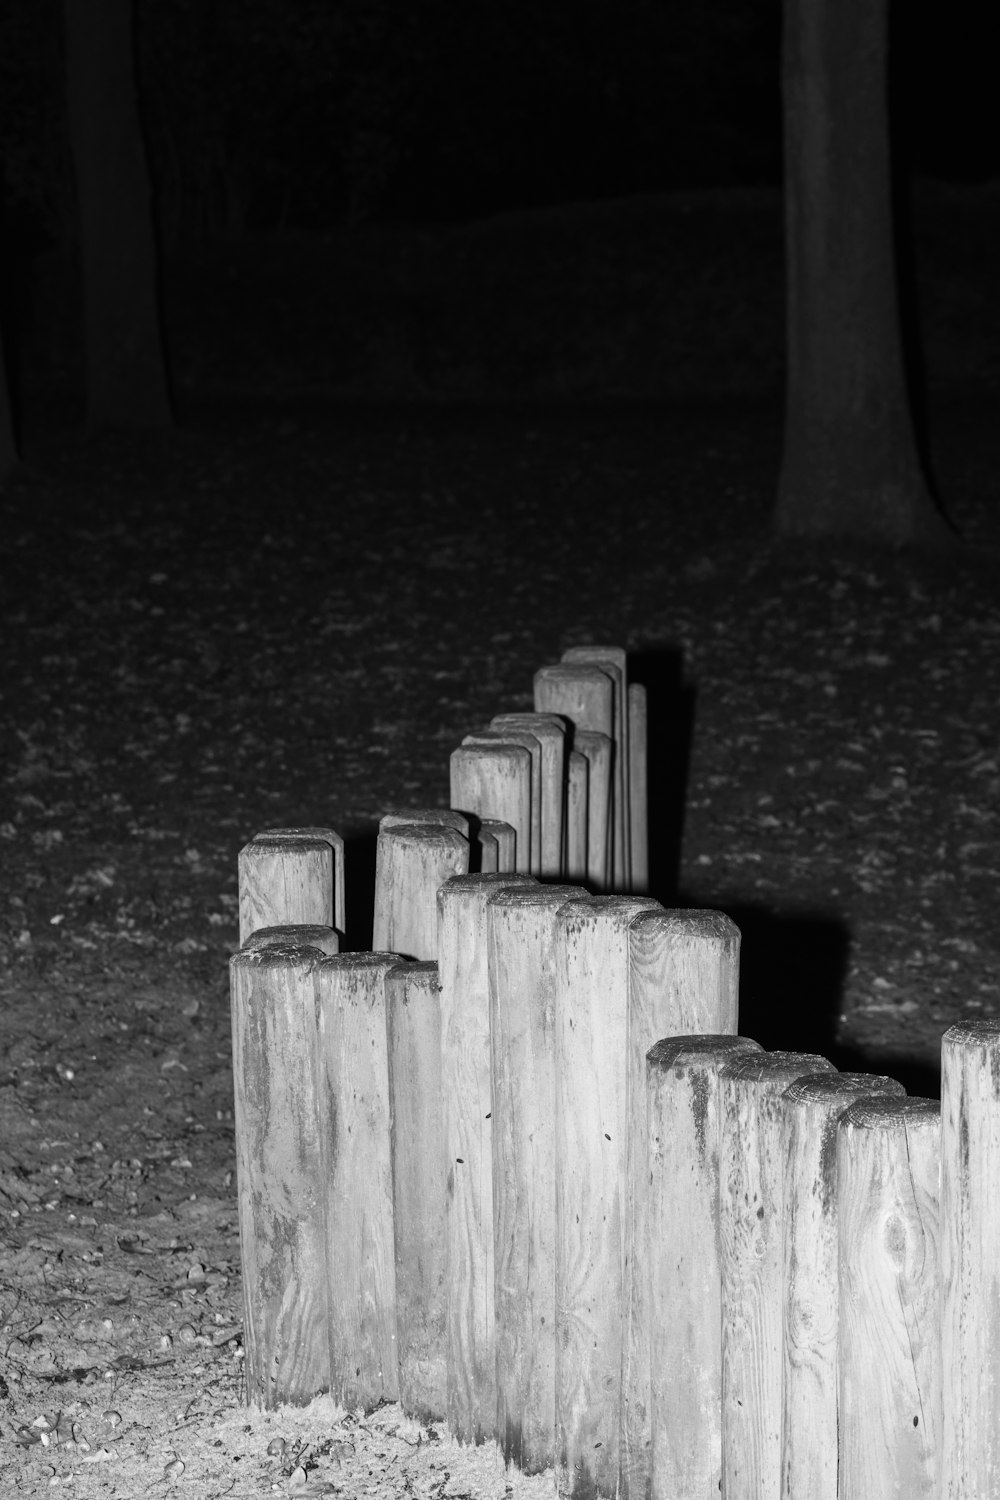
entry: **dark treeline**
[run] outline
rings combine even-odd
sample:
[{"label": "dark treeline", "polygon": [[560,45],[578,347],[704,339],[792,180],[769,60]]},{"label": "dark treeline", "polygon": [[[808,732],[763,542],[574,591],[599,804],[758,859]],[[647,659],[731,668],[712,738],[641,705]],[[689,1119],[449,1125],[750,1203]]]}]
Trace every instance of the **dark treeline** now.
[{"label": "dark treeline", "polygon": [[[642,191],[776,183],[781,171],[779,70],[780,0],[565,0],[554,3],[423,0],[136,0],[137,69],[142,117],[164,244],[274,227],[321,228],[354,218],[425,220],[472,217],[500,209]],[[0,13],[0,152],[7,231],[58,242],[72,238],[74,219],[64,100],[62,28],[58,0],[8,0]],[[894,17],[896,123],[916,169],[941,175],[984,176],[1000,169],[995,133],[985,128],[990,89],[976,84],[989,49],[976,45],[973,0],[957,0],[945,35],[931,25],[930,0],[919,0]]]}]

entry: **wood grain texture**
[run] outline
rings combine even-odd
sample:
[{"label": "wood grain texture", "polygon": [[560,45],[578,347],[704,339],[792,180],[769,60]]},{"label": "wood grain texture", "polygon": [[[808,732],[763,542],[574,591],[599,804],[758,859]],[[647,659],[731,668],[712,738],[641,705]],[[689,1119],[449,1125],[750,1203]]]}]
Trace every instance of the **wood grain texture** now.
[{"label": "wood grain texture", "polygon": [[516,834],[514,828],[508,823],[493,819],[483,818],[478,821],[479,832],[483,839],[492,838],[496,845],[496,864],[491,870],[481,864],[480,873],[515,873]]},{"label": "wood grain texture", "polygon": [[287,948],[292,947],[308,947],[316,949],[326,956],[338,953],[340,949],[339,935],[333,927],[302,924],[259,928],[253,931],[242,946],[245,951],[253,951],[273,947]]},{"label": "wood grain texture", "polygon": [[305,827],[283,827],[259,831],[254,838],[254,842],[314,841],[318,839],[329,844],[332,851],[334,869],[333,880],[334,886],[332,924],[343,937],[346,932],[345,882],[346,878],[345,845],[342,835],[330,827],[309,826]]},{"label": "wood grain texture", "polygon": [[636,914],[629,927],[629,1029],[628,1130],[626,1148],[625,1249],[625,1289],[627,1321],[623,1350],[622,1495],[646,1495],[650,1486],[651,1454],[649,1266],[646,1254],[648,1209],[646,1054],[656,1041],[676,1034],[736,1032],[740,932],[721,912],[668,911],[655,906]]},{"label": "wood grain texture", "polygon": [[576,729],[592,730],[613,737],[613,687],[610,677],[598,667],[562,663],[544,666],[535,672],[533,688],[535,712],[556,714],[566,719]]},{"label": "wood grain texture", "polygon": [[498,1437],[507,1462],[530,1474],[540,1472],[554,1464],[556,1324],[555,1307],[555,997],[554,936],[557,911],[565,902],[584,898],[585,892],[566,885],[505,889],[491,898],[487,910],[492,1086],[493,1199]]},{"label": "wood grain texture", "polygon": [[515,868],[520,873],[530,873],[531,789],[531,757],[528,751],[519,746],[496,742],[483,745],[463,745],[452,752],[450,759],[450,800],[458,808],[483,820],[493,820],[508,824],[515,833]]},{"label": "wood grain texture", "polygon": [[541,845],[539,873],[544,877],[557,878],[563,874],[565,785],[566,773],[565,763],[567,730],[566,722],[555,714],[510,713],[495,716],[490,727],[497,730],[514,729],[532,734],[540,746],[540,795]]},{"label": "wood grain texture", "polygon": [[720,1128],[720,1235],[723,1311],[722,1349],[723,1491],[728,1500],[755,1500],[762,1495],[777,1496],[780,1488],[783,1282],[782,1277],[782,1197],[783,1163],[781,1144],[782,1093],[795,1079],[811,1074],[836,1072],[831,1063],[817,1054],[779,1051],[742,1055],[722,1069],[719,1082]]},{"label": "wood grain texture", "polygon": [[557,1478],[561,1493],[614,1495],[618,1486],[624,1320],[624,1213],[628,1115],[628,1067],[629,923],[639,912],[655,908],[655,901],[623,897],[598,897],[566,904],[557,913],[555,937],[556,1007],[556,1193],[558,1349],[556,1370]]},{"label": "wood grain texture", "polygon": [[328,1331],[329,1308],[325,1242],[325,1186],[318,1141],[319,1114],[316,1085],[313,973],[322,956],[317,949],[269,947],[239,951],[230,961],[237,1177],[243,1286],[246,1387],[249,1404],[270,1409],[283,1404],[305,1404],[330,1386]]},{"label": "wood grain texture", "polygon": [[441,1072],[446,1160],[447,1328],[448,1424],[458,1441],[479,1443],[494,1436],[496,1420],[496,1370],[492,1168],[492,1093],[487,929],[486,909],[491,896],[515,884],[535,885],[530,875],[458,876],[442,886],[438,896],[442,1051]]},{"label": "wood grain texture", "polygon": [[241,849],[238,858],[239,922],[241,946],[257,928],[290,925],[336,926],[334,919],[335,882],[333,849],[325,839],[268,837],[253,840]]},{"label": "wood grain texture", "polygon": [[640,895],[648,890],[649,882],[648,751],[648,709],[646,688],[642,684],[628,683],[629,762],[629,809],[631,856],[630,891]]},{"label": "wood grain texture", "polygon": [[562,662],[571,665],[598,666],[611,680],[613,685],[611,734],[613,741],[610,820],[611,858],[610,888],[622,894],[631,890],[631,834],[629,774],[631,761],[629,739],[627,656],[623,648],[613,646],[587,645],[570,648],[563,653]]},{"label": "wood grain texture", "polygon": [[941,1111],[938,1101],[908,1098],[861,1100],[840,1117],[837,1140],[837,1180],[839,1231],[839,1500],[870,1500],[871,1496],[904,1495],[910,1500],[938,1500],[942,1404],[940,1344],[940,1288],[938,1247]]},{"label": "wood grain texture", "polygon": [[587,762],[587,882],[596,893],[611,891],[612,854],[611,838],[613,743],[609,737],[596,731],[576,730],[573,738],[574,752],[583,755]]},{"label": "wood grain texture", "polygon": [[446,1276],[447,1262],[445,1227],[447,1205],[444,1115],[441,1083],[441,1035],[440,988],[436,963],[400,964],[386,975],[386,989],[396,1282],[397,1336],[400,1400],[405,1413],[424,1423],[443,1420],[447,1409]]},{"label": "wood grain texture", "polygon": [[379,821],[379,833],[391,827],[403,824],[412,824],[451,828],[468,840],[470,836],[469,819],[461,813],[453,809],[429,808],[424,807],[412,809],[390,809],[383,814]]},{"label": "wood grain texture", "polygon": [[836,1500],[838,1457],[838,1323],[839,1317],[836,1152],[838,1119],[855,1100],[878,1094],[903,1096],[902,1086],[887,1077],[855,1073],[803,1077],[790,1085],[782,1097],[783,1203],[783,1268],[784,1291],[781,1500]]},{"label": "wood grain texture", "polygon": [[377,840],[372,949],[397,953],[410,959],[436,961],[438,930],[437,890],[451,876],[469,873],[469,840],[451,825],[427,823],[409,824],[392,822],[380,829]]},{"label": "wood grain texture", "polygon": [[492,727],[466,735],[462,742],[464,746],[499,744],[504,745],[515,745],[527,751],[531,758],[530,773],[530,839],[527,865],[521,867],[528,873],[538,875],[541,871],[542,783],[542,758],[540,741],[533,733],[514,728],[500,729]]},{"label": "wood grain texture", "polygon": [[941,1235],[943,1400],[942,1493],[944,1500],[963,1500],[1000,1494],[1000,1260],[996,1185],[1000,1180],[1000,1021],[963,1022],[946,1031],[942,1044],[941,1103],[942,1114]]},{"label": "wood grain texture", "polygon": [[329,1302],[330,1393],[346,1408],[370,1410],[381,1402],[398,1400],[395,1273],[385,979],[397,961],[393,954],[353,953],[322,959],[313,971],[316,1030],[317,1091],[320,1109],[319,1152],[326,1204],[326,1272]]},{"label": "wood grain texture", "polygon": [[582,881],[587,879],[587,848],[589,801],[589,761],[580,751],[572,750],[566,757],[567,775],[565,829],[565,869],[568,880]]},{"label": "wood grain texture", "polygon": [[721,1484],[722,1327],[719,1240],[719,1073],[741,1053],[761,1051],[751,1039],[729,1035],[698,1035],[662,1039],[647,1052],[647,1121],[650,1181],[646,1255],[650,1267],[651,1477],[649,1492],[654,1500],[718,1500]]}]

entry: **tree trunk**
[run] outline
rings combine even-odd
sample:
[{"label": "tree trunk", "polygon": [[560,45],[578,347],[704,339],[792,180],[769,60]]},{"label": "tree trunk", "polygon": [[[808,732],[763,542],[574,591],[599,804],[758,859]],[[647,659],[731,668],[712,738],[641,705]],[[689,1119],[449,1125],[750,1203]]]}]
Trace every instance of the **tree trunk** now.
[{"label": "tree trunk", "polygon": [[902,545],[949,539],[951,534],[936,509],[917,452],[904,370],[894,250],[887,95],[888,0],[785,0],[783,60],[787,321],[787,377],[784,443],[776,517],[778,534],[817,538],[838,535]]},{"label": "tree trunk", "polygon": [[158,307],[157,262],[149,180],[139,117],[134,73],[132,0],[64,0],[68,111],[79,211],[83,281],[88,426],[165,427],[172,422]]}]

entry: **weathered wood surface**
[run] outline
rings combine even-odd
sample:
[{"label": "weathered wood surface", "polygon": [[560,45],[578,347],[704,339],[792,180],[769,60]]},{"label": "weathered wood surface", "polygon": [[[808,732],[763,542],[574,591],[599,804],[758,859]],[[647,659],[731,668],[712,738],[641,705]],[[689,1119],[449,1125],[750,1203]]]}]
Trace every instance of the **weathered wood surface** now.
[{"label": "weathered wood surface", "polygon": [[648,745],[648,709],[646,688],[643,684],[629,683],[628,688],[629,761],[629,805],[631,860],[630,890],[638,895],[647,892],[649,885]]},{"label": "weathered wood surface", "polygon": [[647,1054],[647,1088],[650,1191],[646,1255],[650,1272],[651,1444],[651,1500],[717,1500],[721,1485],[722,1455],[721,1409],[722,1385],[721,1267],[719,1257],[719,1073],[740,1054],[761,1051],[751,1039],[729,1035],[669,1037],[656,1043]]},{"label": "weathered wood surface", "polygon": [[398,961],[393,954],[353,953],[322,959],[313,971],[316,1030],[317,1093],[319,1104],[319,1156],[326,1201],[326,1271],[329,1301],[330,1391],[348,1411],[398,1399],[395,1272],[385,980]]},{"label": "weathered wood surface", "polygon": [[839,1318],[836,1144],[838,1119],[855,1100],[880,1094],[903,1096],[903,1086],[884,1076],[859,1073],[809,1075],[792,1083],[783,1095],[783,1265],[784,1293],[781,1500],[836,1500],[838,1456],[838,1322]]},{"label": "weathered wood surface", "polygon": [[528,751],[519,746],[496,742],[487,744],[463,745],[453,751],[450,758],[450,800],[458,808],[481,819],[504,822],[515,830],[515,868],[520,873],[530,873],[531,827],[531,757]]},{"label": "weathered wood surface", "polygon": [[241,947],[253,932],[262,927],[294,925],[338,926],[334,919],[335,893],[335,852],[327,840],[320,838],[264,836],[256,838],[241,849],[238,857],[239,929]]},{"label": "weathered wood surface", "polygon": [[493,1202],[497,1386],[497,1434],[506,1461],[529,1473],[538,1473],[555,1463],[556,1261],[555,1170],[555,921],[561,905],[586,896],[578,887],[541,885],[502,890],[491,898],[487,909],[492,1085]]},{"label": "weathered wood surface", "polygon": [[315,948],[269,946],[239,952],[230,960],[237,1179],[243,1283],[246,1392],[249,1404],[271,1409],[283,1404],[305,1404],[330,1387],[328,1280],[326,1266],[326,1183],[319,1146],[315,1059],[316,1043],[313,974],[323,955]]},{"label": "weathered wood surface", "polygon": [[311,842],[318,839],[330,845],[333,859],[333,892],[332,915],[321,920],[330,921],[342,936],[346,933],[345,882],[346,878],[345,845],[342,835],[332,828],[316,826],[301,827],[281,827],[259,831],[254,837],[254,843],[298,841]]},{"label": "weathered wood surface", "polygon": [[333,927],[304,924],[258,928],[252,932],[242,946],[245,951],[254,951],[266,948],[308,947],[317,949],[326,956],[338,953],[340,949],[339,935]]},{"label": "weathered wood surface", "polygon": [[837,1137],[837,1180],[839,1231],[839,1500],[870,1500],[874,1496],[906,1496],[910,1500],[938,1500],[942,1428],[939,1259],[938,1248],[941,1111],[937,1100],[879,1098],[857,1101],[840,1119]]},{"label": "weathered wood surface", "polygon": [[502,729],[491,727],[486,729],[468,734],[462,739],[463,746],[515,745],[527,751],[531,759],[530,772],[530,839],[527,865],[520,864],[524,872],[538,875],[541,871],[542,785],[542,757],[540,741],[533,733],[513,728]]},{"label": "weathered wood surface", "polygon": [[423,825],[450,828],[457,832],[466,839],[470,839],[470,828],[469,819],[460,812],[453,809],[431,808],[424,807],[412,809],[391,809],[383,813],[379,821],[379,833],[389,828],[404,824]]},{"label": "weathered wood surface", "polygon": [[587,879],[589,787],[589,761],[580,751],[572,750],[566,757],[567,776],[565,826],[565,868],[567,879],[583,881]]},{"label": "weathered wood surface", "polygon": [[446,1280],[447,1273],[446,1216],[447,1205],[444,1118],[441,1076],[441,1024],[438,970],[436,963],[400,964],[386,975],[386,989],[396,1280],[397,1335],[400,1399],[404,1412],[422,1422],[443,1421],[447,1410]]},{"label": "weathered wood surface", "polygon": [[639,912],[657,907],[647,898],[593,897],[561,906],[556,919],[556,1186],[558,1347],[556,1368],[557,1478],[562,1493],[615,1495],[618,1483],[620,1414],[624,1318],[624,1211],[628,1121],[627,1098],[629,1043],[629,923]]},{"label": "weathered wood surface", "polygon": [[492,1096],[487,928],[486,907],[492,895],[513,885],[535,883],[530,875],[456,876],[439,889],[439,975],[441,987],[441,1088],[444,1110],[446,1181],[448,1424],[460,1442],[480,1442],[494,1436],[496,1419],[495,1300],[492,1176]]},{"label": "weathered wood surface", "polygon": [[448,878],[469,872],[470,847],[467,838],[452,826],[428,822],[415,824],[393,823],[382,827],[377,838],[374,913],[372,948],[377,951],[391,951],[411,959],[435,961],[437,957],[438,919],[437,890]]},{"label": "weathered wood surface", "polygon": [[757,1500],[761,1496],[777,1496],[780,1490],[783,1277],[782,1250],[782,1190],[781,1095],[792,1082],[805,1075],[836,1072],[831,1063],[817,1054],[777,1051],[741,1055],[720,1073],[720,1213],[723,1314],[722,1362],[723,1492],[729,1500]]},{"label": "weathered wood surface", "polygon": [[943,1401],[942,1494],[946,1500],[971,1500],[1000,1494],[1000,1215],[997,1186],[1000,1181],[1000,1022],[993,1019],[960,1023],[946,1031],[942,1044],[941,1101],[942,1115],[941,1234]]},{"label": "weathered wood surface", "polygon": [[596,893],[611,891],[612,853],[611,839],[613,743],[609,737],[597,731],[575,730],[573,740],[575,753],[582,754],[587,762],[587,880]]},{"label": "weathered wood surface", "polygon": [[610,820],[611,856],[610,888],[621,893],[631,891],[631,834],[629,777],[630,763],[627,664],[625,649],[613,646],[588,645],[570,648],[563,653],[562,662],[571,665],[598,666],[611,680],[613,685],[611,734],[613,741]]},{"label": "weathered wood surface", "polygon": [[490,727],[501,732],[508,729],[525,732],[534,736],[540,748],[540,799],[541,841],[539,873],[544,877],[556,878],[563,874],[565,785],[566,771],[565,765],[567,725],[558,715],[538,713],[508,713],[493,717]]}]

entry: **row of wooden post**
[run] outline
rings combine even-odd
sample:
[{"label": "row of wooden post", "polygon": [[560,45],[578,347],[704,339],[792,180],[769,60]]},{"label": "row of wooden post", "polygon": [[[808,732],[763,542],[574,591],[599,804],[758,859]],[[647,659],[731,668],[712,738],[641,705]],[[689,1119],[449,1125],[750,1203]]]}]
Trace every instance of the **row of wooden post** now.
[{"label": "row of wooden post", "polygon": [[462,867],[469,841],[452,819],[439,824],[390,821],[381,834],[395,876],[383,884],[383,927],[411,962],[390,953],[341,954],[334,926],[342,848],[329,830],[285,830],[258,837],[240,857],[244,948],[232,960],[236,1118],[249,1399],[268,1406],[330,1390],[348,1407],[398,1399],[418,1418],[442,1417],[467,1442],[497,1436],[507,1459],[530,1471],[554,1466],[560,1492],[700,1500],[716,1495],[811,1500],[897,1495],[971,1499],[1000,1493],[1000,1234],[989,1188],[1000,1172],[1000,1025],[956,1026],[943,1039],[942,1102],[908,1099],[891,1079],[837,1072],[820,1056],[766,1052],[736,1033],[738,931],[719,913],[667,911],[646,897],[597,897],[516,874],[467,875]]}]

